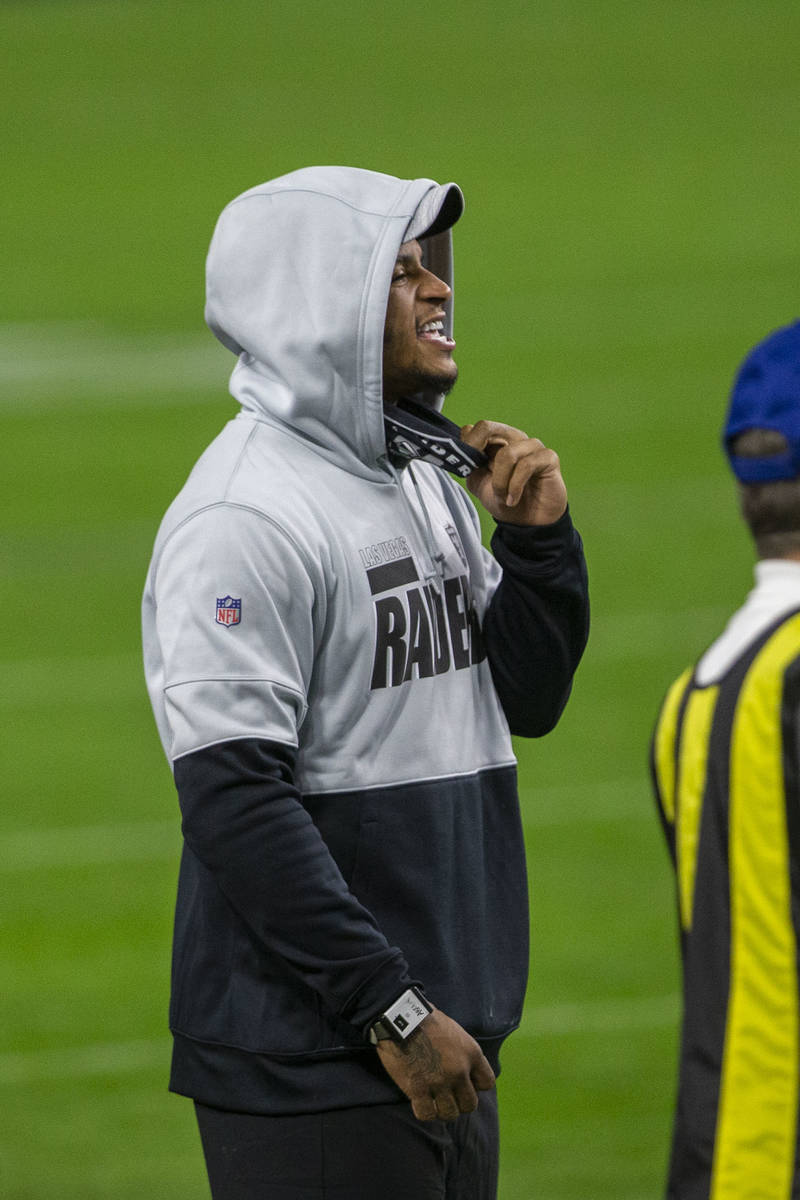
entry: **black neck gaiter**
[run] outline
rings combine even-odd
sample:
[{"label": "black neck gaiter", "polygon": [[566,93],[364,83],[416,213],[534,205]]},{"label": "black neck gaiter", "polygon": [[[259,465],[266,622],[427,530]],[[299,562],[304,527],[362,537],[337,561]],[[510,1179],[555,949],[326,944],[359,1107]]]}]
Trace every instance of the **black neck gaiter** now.
[{"label": "black neck gaiter", "polygon": [[400,405],[384,405],[384,418],[387,449],[393,465],[404,465],[411,460],[420,459],[464,478],[477,469],[489,465],[485,454],[461,441],[459,426],[435,410],[409,399],[403,399]]}]

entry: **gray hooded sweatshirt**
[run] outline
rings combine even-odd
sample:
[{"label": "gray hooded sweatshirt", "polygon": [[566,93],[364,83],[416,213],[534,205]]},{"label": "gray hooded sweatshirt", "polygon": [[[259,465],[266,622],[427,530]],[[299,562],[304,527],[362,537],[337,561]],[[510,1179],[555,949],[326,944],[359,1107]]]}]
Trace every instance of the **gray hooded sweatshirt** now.
[{"label": "gray hooded sweatshirt", "polygon": [[[478,1039],[496,1068],[498,1046],[519,1021],[527,976],[526,873],[510,733],[541,735],[559,719],[586,636],[588,613],[583,551],[568,514],[543,529],[498,526],[491,554],[482,547],[476,511],[461,487],[440,469],[422,461],[397,470],[388,459],[384,434],[381,368],[384,319],[394,261],[413,215],[437,185],[347,168],[310,168],[252,189],[232,202],[219,218],[208,257],[206,318],[215,335],[238,356],[229,387],[241,407],[200,459],[161,524],[145,589],[143,631],[147,683],[159,731],[175,777],[183,818],[184,845],[176,911],[170,1022],[174,1038],[172,1089],[209,1104],[243,1111],[289,1113],[400,1099],[365,1037],[365,1027],[412,982]],[[450,229],[423,240],[426,264],[452,282]]]}]

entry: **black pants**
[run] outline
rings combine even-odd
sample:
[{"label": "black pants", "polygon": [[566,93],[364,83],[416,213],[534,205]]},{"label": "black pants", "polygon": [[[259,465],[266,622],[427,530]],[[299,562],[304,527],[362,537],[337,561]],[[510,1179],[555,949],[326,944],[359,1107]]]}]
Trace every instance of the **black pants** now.
[{"label": "black pants", "polygon": [[213,1200],[496,1200],[499,1144],[496,1091],[480,1093],[479,1109],[452,1122],[420,1122],[413,1116],[409,1103],[358,1107],[299,1116],[262,1116],[227,1112],[195,1104]]}]

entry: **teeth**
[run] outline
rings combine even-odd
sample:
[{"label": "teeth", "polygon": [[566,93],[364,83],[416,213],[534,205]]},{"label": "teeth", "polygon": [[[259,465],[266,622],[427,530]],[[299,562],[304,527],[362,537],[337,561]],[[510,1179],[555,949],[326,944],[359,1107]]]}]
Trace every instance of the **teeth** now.
[{"label": "teeth", "polygon": [[436,321],[431,321],[423,325],[420,330],[420,333],[433,332],[440,332],[444,330],[443,321],[438,320]]}]

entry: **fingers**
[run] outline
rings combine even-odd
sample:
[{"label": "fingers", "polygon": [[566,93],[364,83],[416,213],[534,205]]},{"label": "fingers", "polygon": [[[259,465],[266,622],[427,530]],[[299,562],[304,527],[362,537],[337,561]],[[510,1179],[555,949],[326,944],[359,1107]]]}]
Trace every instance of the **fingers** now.
[{"label": "fingers", "polygon": [[493,445],[501,446],[514,442],[527,439],[527,435],[523,432],[504,423],[482,419],[473,425],[468,424],[461,428],[461,438],[471,446],[483,450]]},{"label": "fingers", "polygon": [[491,1090],[495,1085],[495,1074],[485,1057],[481,1054],[471,1072],[471,1076],[455,1082],[451,1090],[445,1087],[434,1092],[412,1097],[412,1109],[416,1117],[421,1120],[455,1120],[460,1114],[476,1111],[479,1102],[478,1091]]},{"label": "fingers", "polygon": [[467,1080],[465,1083],[454,1090],[454,1099],[459,1112],[464,1113],[475,1111],[477,1109],[479,1101],[477,1092],[471,1081]]},{"label": "fingers", "polygon": [[473,1111],[473,1108],[461,1109],[458,1102],[452,1092],[445,1092],[437,1095],[434,1099],[434,1104],[438,1119],[445,1121],[451,1121],[457,1119],[462,1111]]},{"label": "fingers", "polygon": [[560,462],[556,453],[546,447],[538,438],[528,437],[524,432],[500,422],[482,420],[473,425],[465,425],[461,431],[461,438],[472,446],[488,452],[491,459],[490,473],[492,486],[498,501],[508,507],[514,507],[518,502],[528,482],[537,476],[554,475],[560,471]]},{"label": "fingers", "polygon": [[427,1121],[438,1119],[437,1105],[433,1096],[429,1095],[411,1096],[411,1102],[413,1114],[418,1120]]},{"label": "fingers", "polygon": [[474,1087],[479,1090],[490,1090],[495,1087],[496,1080],[493,1070],[485,1056],[481,1055],[480,1059],[472,1071],[471,1078]]},{"label": "fingers", "polygon": [[531,479],[557,474],[560,469],[559,458],[555,451],[547,448],[537,439],[528,439],[505,447],[497,454],[492,465],[492,480],[495,492],[499,499],[508,506],[512,507],[517,504],[526,486]]},{"label": "fingers", "polygon": [[411,1098],[412,1110],[417,1119],[427,1121],[436,1119],[446,1121],[456,1120],[462,1113],[474,1112],[478,1105],[478,1095],[473,1086],[468,1082],[456,1087],[451,1091],[443,1090],[433,1095],[416,1096]]}]

